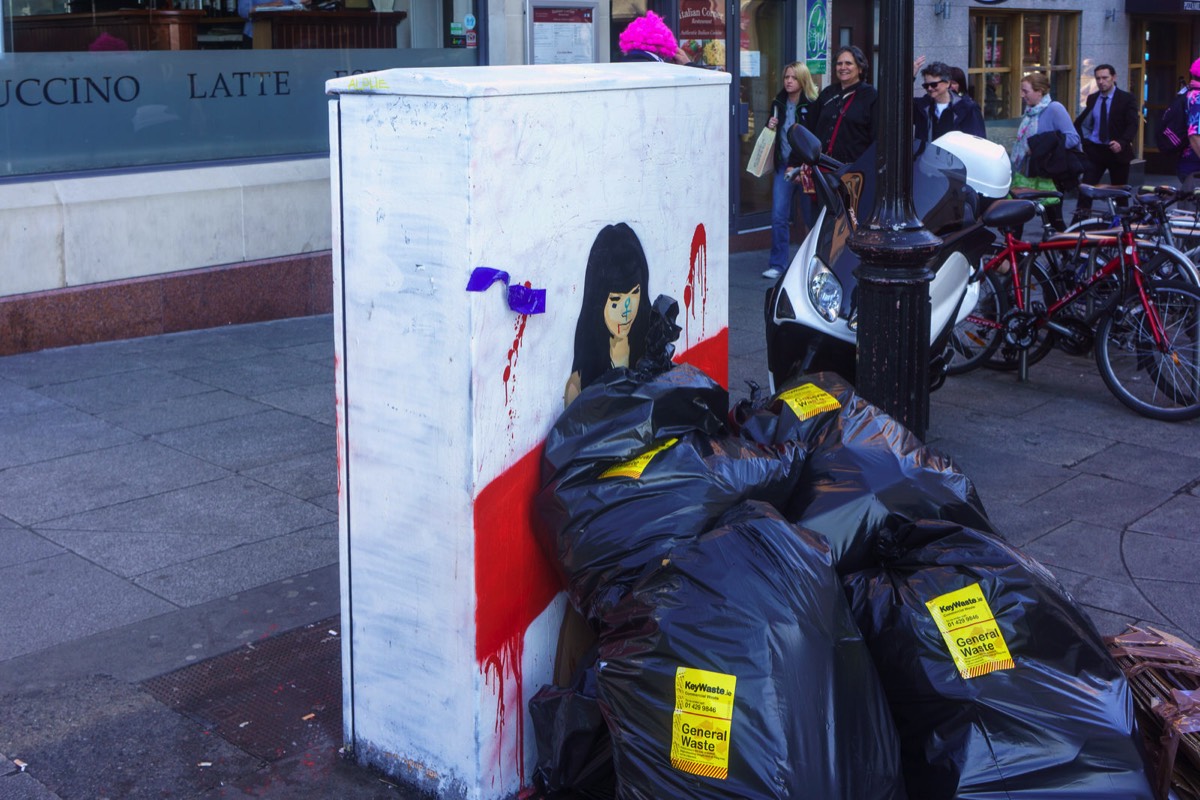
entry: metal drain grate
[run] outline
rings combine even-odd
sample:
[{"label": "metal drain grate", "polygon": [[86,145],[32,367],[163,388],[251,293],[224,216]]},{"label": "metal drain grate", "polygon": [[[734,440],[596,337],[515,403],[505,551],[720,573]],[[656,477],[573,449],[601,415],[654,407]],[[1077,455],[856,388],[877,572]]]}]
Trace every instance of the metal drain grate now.
[{"label": "metal drain grate", "polygon": [[248,645],[234,652],[146,681],[143,685],[159,702],[213,727],[220,736],[245,751],[271,763],[296,752],[338,747],[342,744],[340,619],[336,616],[295,631]]}]

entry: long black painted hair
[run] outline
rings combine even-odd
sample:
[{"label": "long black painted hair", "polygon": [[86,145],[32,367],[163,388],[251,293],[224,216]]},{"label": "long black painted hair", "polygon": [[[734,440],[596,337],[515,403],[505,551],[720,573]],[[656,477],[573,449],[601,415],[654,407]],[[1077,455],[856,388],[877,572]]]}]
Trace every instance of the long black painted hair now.
[{"label": "long black painted hair", "polygon": [[583,298],[575,332],[572,372],[579,372],[582,389],[612,367],[610,356],[610,334],[604,320],[604,308],[610,294],[628,292],[640,284],[639,308],[628,335],[630,348],[629,365],[634,367],[643,354],[651,307],[648,282],[649,274],[647,259],[638,237],[626,223],[606,226],[599,232],[589,253],[585,272]]}]

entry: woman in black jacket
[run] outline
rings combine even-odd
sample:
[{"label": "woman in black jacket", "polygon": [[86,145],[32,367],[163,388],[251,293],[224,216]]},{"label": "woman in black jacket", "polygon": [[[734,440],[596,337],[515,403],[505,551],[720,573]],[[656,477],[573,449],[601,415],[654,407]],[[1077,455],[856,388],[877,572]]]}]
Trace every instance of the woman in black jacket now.
[{"label": "woman in black jacket", "polygon": [[817,90],[807,66],[802,62],[794,62],[785,66],[783,73],[783,88],[773,101],[767,127],[777,132],[775,143],[772,206],[772,243],[768,267],[762,276],[773,280],[778,278],[786,265],[789,249],[790,234],[789,227],[793,214],[793,199],[799,196],[799,207],[806,226],[810,228],[816,216],[811,198],[803,192],[797,178],[788,179],[788,170],[799,165],[792,153],[787,133],[796,123],[812,130],[815,118]]},{"label": "woman in black jacket", "polygon": [[875,141],[875,105],[878,91],[864,80],[869,67],[865,55],[854,45],[840,47],[835,56],[834,73],[836,81],[823,90],[816,100],[819,109],[815,132],[822,144],[823,152],[844,163],[852,163]]}]

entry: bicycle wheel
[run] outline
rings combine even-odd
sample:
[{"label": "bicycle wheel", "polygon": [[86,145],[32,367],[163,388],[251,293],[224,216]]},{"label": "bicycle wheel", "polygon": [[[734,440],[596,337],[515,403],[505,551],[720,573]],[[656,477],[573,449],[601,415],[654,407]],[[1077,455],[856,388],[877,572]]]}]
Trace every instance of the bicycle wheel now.
[{"label": "bicycle wheel", "polygon": [[979,296],[975,307],[966,318],[954,327],[945,351],[946,375],[964,374],[982,365],[1001,346],[1004,331],[1002,320],[1008,307],[1005,293],[1006,289],[992,272],[986,272],[981,275]]},{"label": "bicycle wheel", "polygon": [[1125,405],[1143,416],[1159,420],[1178,421],[1200,417],[1200,289],[1179,281],[1153,281],[1146,284],[1148,301],[1158,315],[1167,346],[1164,352],[1157,347],[1145,307],[1136,293],[1132,291],[1120,306],[1104,316],[1097,328],[1095,352],[1098,369],[1109,390]]},{"label": "bicycle wheel", "polygon": [[1163,250],[1153,245],[1146,244],[1138,246],[1138,254],[1143,273],[1155,280],[1178,280],[1193,286],[1200,286],[1197,282],[1194,264],[1187,256],[1168,250]]},{"label": "bicycle wheel", "polygon": [[[1021,350],[1027,350],[1027,365],[1032,365],[1043,359],[1054,347],[1056,337],[1052,330],[1043,327],[1034,332],[1035,339],[1027,348],[1002,335],[1000,345],[984,363],[985,367],[996,370],[1011,371],[1018,369]],[[1059,294],[1043,260],[1039,257],[1032,263],[1030,289],[1025,300],[1025,313],[1027,320],[1039,316],[1058,299]],[[1002,279],[1002,292],[1009,307],[1005,315],[1011,317],[1019,313],[1013,306],[1011,274]]]}]

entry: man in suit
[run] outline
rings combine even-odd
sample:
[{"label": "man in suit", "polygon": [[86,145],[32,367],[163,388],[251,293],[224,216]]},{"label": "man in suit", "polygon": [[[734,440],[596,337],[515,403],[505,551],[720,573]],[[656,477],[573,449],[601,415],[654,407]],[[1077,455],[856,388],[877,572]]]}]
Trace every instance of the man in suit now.
[{"label": "man in suit", "polygon": [[982,113],[978,105],[969,97],[956,94],[949,89],[953,70],[942,62],[933,62],[921,68],[922,86],[926,92],[926,96],[913,100],[914,139],[923,142],[932,141],[947,132],[955,130],[981,137],[986,135]]},{"label": "man in suit", "polygon": [[[1140,111],[1134,98],[1130,93],[1116,87],[1116,73],[1113,65],[1101,64],[1093,69],[1097,91],[1088,96],[1085,109],[1073,123],[1080,134],[1083,151],[1087,163],[1080,182],[1093,185],[1098,184],[1107,170],[1113,185],[1125,185],[1128,181]],[[1090,207],[1090,201],[1080,198],[1079,205],[1083,208]]]}]

